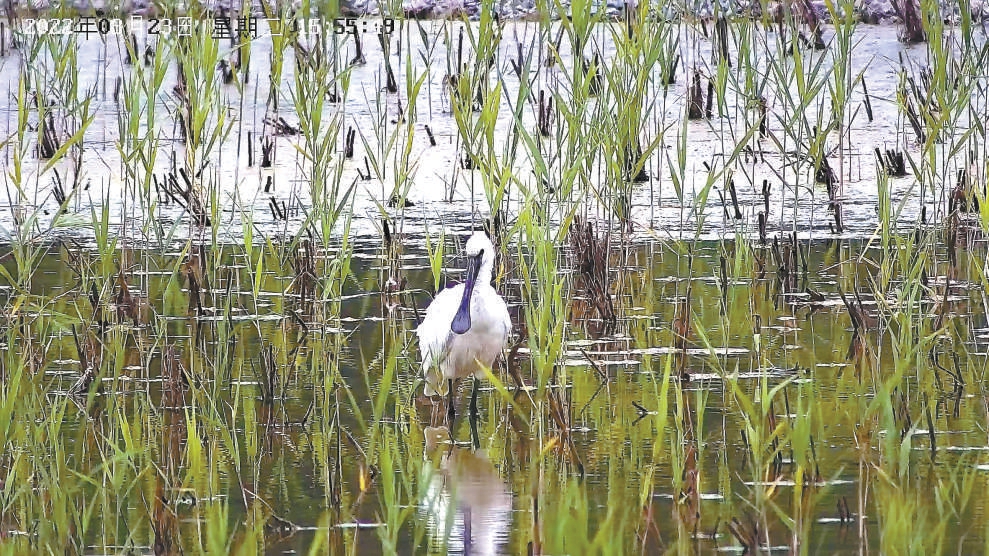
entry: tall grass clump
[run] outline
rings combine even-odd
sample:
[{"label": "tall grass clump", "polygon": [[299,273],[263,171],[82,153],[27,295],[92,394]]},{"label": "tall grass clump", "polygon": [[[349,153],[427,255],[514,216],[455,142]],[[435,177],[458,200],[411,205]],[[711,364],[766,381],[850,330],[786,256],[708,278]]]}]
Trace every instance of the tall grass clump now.
[{"label": "tall grass clump", "polygon": [[233,125],[221,103],[220,84],[216,68],[219,61],[219,40],[214,38],[206,26],[193,26],[193,37],[175,37],[171,49],[176,59],[178,84],[175,89],[175,118],[181,134],[185,141],[183,187],[180,193],[192,224],[198,226],[211,225],[211,238],[215,244],[219,232],[220,217],[219,183],[206,172],[211,155],[229,135]]}]

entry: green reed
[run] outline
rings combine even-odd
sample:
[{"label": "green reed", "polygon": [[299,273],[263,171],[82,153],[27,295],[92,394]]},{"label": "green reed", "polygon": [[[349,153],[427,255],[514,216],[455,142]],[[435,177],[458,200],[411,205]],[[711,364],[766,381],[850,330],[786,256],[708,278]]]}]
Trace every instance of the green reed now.
[{"label": "green reed", "polygon": [[[535,46],[541,51],[561,32],[566,41],[550,47],[556,74],[540,64],[547,56],[524,55],[517,74],[504,69],[507,25],[486,11],[478,23],[465,23],[466,68],[456,67],[450,120],[475,169],[453,187],[482,183],[489,216],[504,216],[497,287],[516,305],[523,338],[512,364],[534,392],[518,391],[498,368],[492,369],[471,443],[484,451],[496,480],[514,494],[508,551],[554,553],[700,552],[744,544],[751,553],[784,543],[800,553],[815,552],[814,535],[828,535],[834,495],[847,495],[863,543],[889,553],[952,551],[961,531],[980,532],[977,455],[958,457],[945,448],[985,418],[963,400],[959,418],[945,413],[957,371],[966,397],[977,396],[985,369],[966,310],[985,302],[980,291],[959,294],[971,305],[948,306],[949,282],[985,283],[979,251],[958,244],[950,261],[941,250],[945,222],[918,223],[906,217],[920,191],[945,199],[958,161],[984,143],[984,130],[970,124],[981,84],[957,68],[978,68],[983,56],[964,17],[957,44],[934,20],[926,20],[933,74],[927,89],[902,88],[921,109],[928,140],[905,149],[917,184],[877,173],[875,234],[865,247],[795,241],[799,268],[813,248],[807,282],[783,286],[769,248],[753,243],[747,204],[742,219],[727,218],[719,243],[697,242],[707,228],[709,195],[743,174],[753,185],[768,172],[793,202],[792,231],[805,232],[796,217],[823,189],[807,177],[827,157],[850,158],[856,119],[853,90],[865,77],[845,67],[859,47],[847,5],[828,5],[839,24],[828,54],[771,41],[752,21],[728,19],[733,68],[723,59],[709,65],[716,103],[710,124],[667,121],[665,110],[680,90],[666,81],[683,26],[638,12],[626,22],[609,22],[588,2],[570,5],[573,17],[552,24],[543,1]],[[293,141],[310,200],[299,232],[277,236],[238,197],[240,247],[218,246],[230,207],[207,170],[197,180],[214,230],[201,269],[191,268],[201,241],[176,242],[178,223],[165,232],[152,177],[161,167],[161,91],[170,59],[181,58],[188,91],[186,169],[214,162],[237,117],[227,112],[216,72],[220,45],[200,34],[204,49],[160,40],[151,66],[136,64],[123,75],[117,121],[122,180],[141,200],[125,210],[150,214],[142,232],[155,249],[133,253],[115,227],[117,209],[103,192],[77,214],[91,225],[93,246],[83,253],[69,243],[57,251],[35,240],[47,233],[34,191],[47,172],[82,154],[82,137],[94,110],[88,95],[72,82],[71,42],[36,47],[26,42],[24,56],[58,55],[55,85],[74,126],[57,157],[36,163],[30,151],[36,140],[30,94],[45,89],[43,73],[32,69],[20,78],[8,176],[19,217],[2,278],[13,288],[5,298],[4,335],[0,389],[0,527],[20,533],[0,542],[10,552],[112,549],[146,551],[157,541],[191,552],[254,552],[275,549],[282,519],[297,519],[296,549],[357,554],[371,544],[387,554],[450,539],[452,514],[433,531],[420,507],[436,477],[458,489],[451,454],[478,454],[458,444],[428,455],[423,438],[433,407],[416,399],[417,362],[408,305],[392,299],[355,251],[362,241],[350,235],[361,189],[339,149],[355,69],[340,69],[341,43],[322,39],[288,86],[289,107],[277,106],[290,35],[272,47],[272,105],[298,117],[302,138]],[[561,248],[575,214],[598,215],[607,229],[631,217],[632,199],[672,181],[690,241],[651,244],[647,249],[623,234],[604,255],[619,319],[616,333],[601,336],[577,313],[576,286]],[[397,94],[375,93],[363,106],[372,116],[361,142],[381,188],[380,213],[402,220],[400,242],[417,235],[403,202],[429,177],[416,166],[422,97],[433,68],[419,66],[406,34]],[[412,288],[440,286],[455,243],[448,228],[429,222],[422,271],[397,266]],[[875,301],[875,327],[863,332],[863,350],[846,357],[848,308],[832,304],[837,289]],[[310,308],[293,296],[300,273],[292,263],[310,239],[315,245],[315,300]],[[698,129],[716,133],[721,157],[705,172],[688,164]],[[184,375],[178,409],[162,403],[167,353],[174,346]],[[150,300],[152,324],[132,326],[115,314],[126,292]],[[66,395],[87,351],[100,349],[92,384],[80,395]],[[556,117],[547,134],[530,131],[539,89],[553,99]],[[781,156],[766,166],[742,162],[746,147]],[[189,310],[195,273],[202,273],[203,315]],[[681,322],[689,331],[679,344],[675,304],[692,290]],[[472,424],[461,421],[450,432],[462,444]],[[275,386],[259,385],[265,355]],[[828,300],[811,301],[810,283]],[[652,182],[630,180],[646,169]],[[403,253],[422,253],[411,240]]]},{"label": "green reed", "polygon": [[[348,185],[342,182],[343,158],[335,154],[342,117],[341,113],[332,114],[328,121],[324,121],[324,110],[329,92],[334,90],[334,84],[339,84],[343,98],[347,97],[350,82],[348,70],[332,76],[329,61],[324,58],[301,65],[295,76],[295,86],[290,94],[297,113],[304,141],[303,155],[306,163],[306,174],[309,179],[309,195],[312,205],[306,220],[312,223],[322,244],[330,244],[338,223],[347,214],[357,182]],[[323,29],[323,36],[329,36],[329,27]]]}]

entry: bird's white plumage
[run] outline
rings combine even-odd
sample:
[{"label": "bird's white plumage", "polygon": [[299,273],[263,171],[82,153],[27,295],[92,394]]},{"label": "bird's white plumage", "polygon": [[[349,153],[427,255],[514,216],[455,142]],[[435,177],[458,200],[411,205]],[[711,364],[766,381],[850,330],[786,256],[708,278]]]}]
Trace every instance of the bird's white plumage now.
[{"label": "bird's white plumage", "polygon": [[456,334],[450,328],[460,305],[466,285],[462,284],[441,291],[428,307],[424,318],[417,331],[426,383],[425,394],[429,396],[447,393],[447,380],[471,376],[484,377],[484,368],[490,368],[502,353],[508,340],[512,326],[506,303],[491,285],[495,256],[494,246],[483,232],[475,232],[468,241],[465,250],[468,256],[482,255],[480,267],[470,301],[471,326],[464,334]]}]

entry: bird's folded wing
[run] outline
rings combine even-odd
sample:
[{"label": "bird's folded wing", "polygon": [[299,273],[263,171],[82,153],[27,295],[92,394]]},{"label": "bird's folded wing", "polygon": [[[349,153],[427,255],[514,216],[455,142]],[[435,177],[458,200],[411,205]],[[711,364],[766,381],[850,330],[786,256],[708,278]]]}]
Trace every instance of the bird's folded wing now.
[{"label": "bird's folded wing", "polygon": [[425,380],[424,394],[427,396],[446,395],[448,391],[448,386],[441,369],[441,364],[447,354],[451,333],[448,326],[438,325],[435,320],[427,317],[417,329],[417,332],[422,359],[422,369]]}]

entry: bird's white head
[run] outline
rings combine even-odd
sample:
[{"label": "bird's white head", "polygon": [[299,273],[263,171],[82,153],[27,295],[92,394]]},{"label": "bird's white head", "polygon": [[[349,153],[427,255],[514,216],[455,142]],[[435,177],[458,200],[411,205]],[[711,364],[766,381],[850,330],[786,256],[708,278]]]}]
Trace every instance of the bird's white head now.
[{"label": "bird's white head", "polygon": [[451,325],[451,330],[457,334],[464,334],[471,328],[471,301],[474,289],[479,283],[490,288],[495,258],[494,246],[485,233],[481,232],[475,232],[468,241],[465,247],[468,263],[464,287],[464,291],[460,305]]},{"label": "bird's white head", "polygon": [[477,276],[477,283],[490,284],[492,276],[495,259],[495,250],[493,245],[487,234],[481,231],[477,231],[472,234],[465,246],[465,254],[472,259],[480,255],[480,264]]}]

